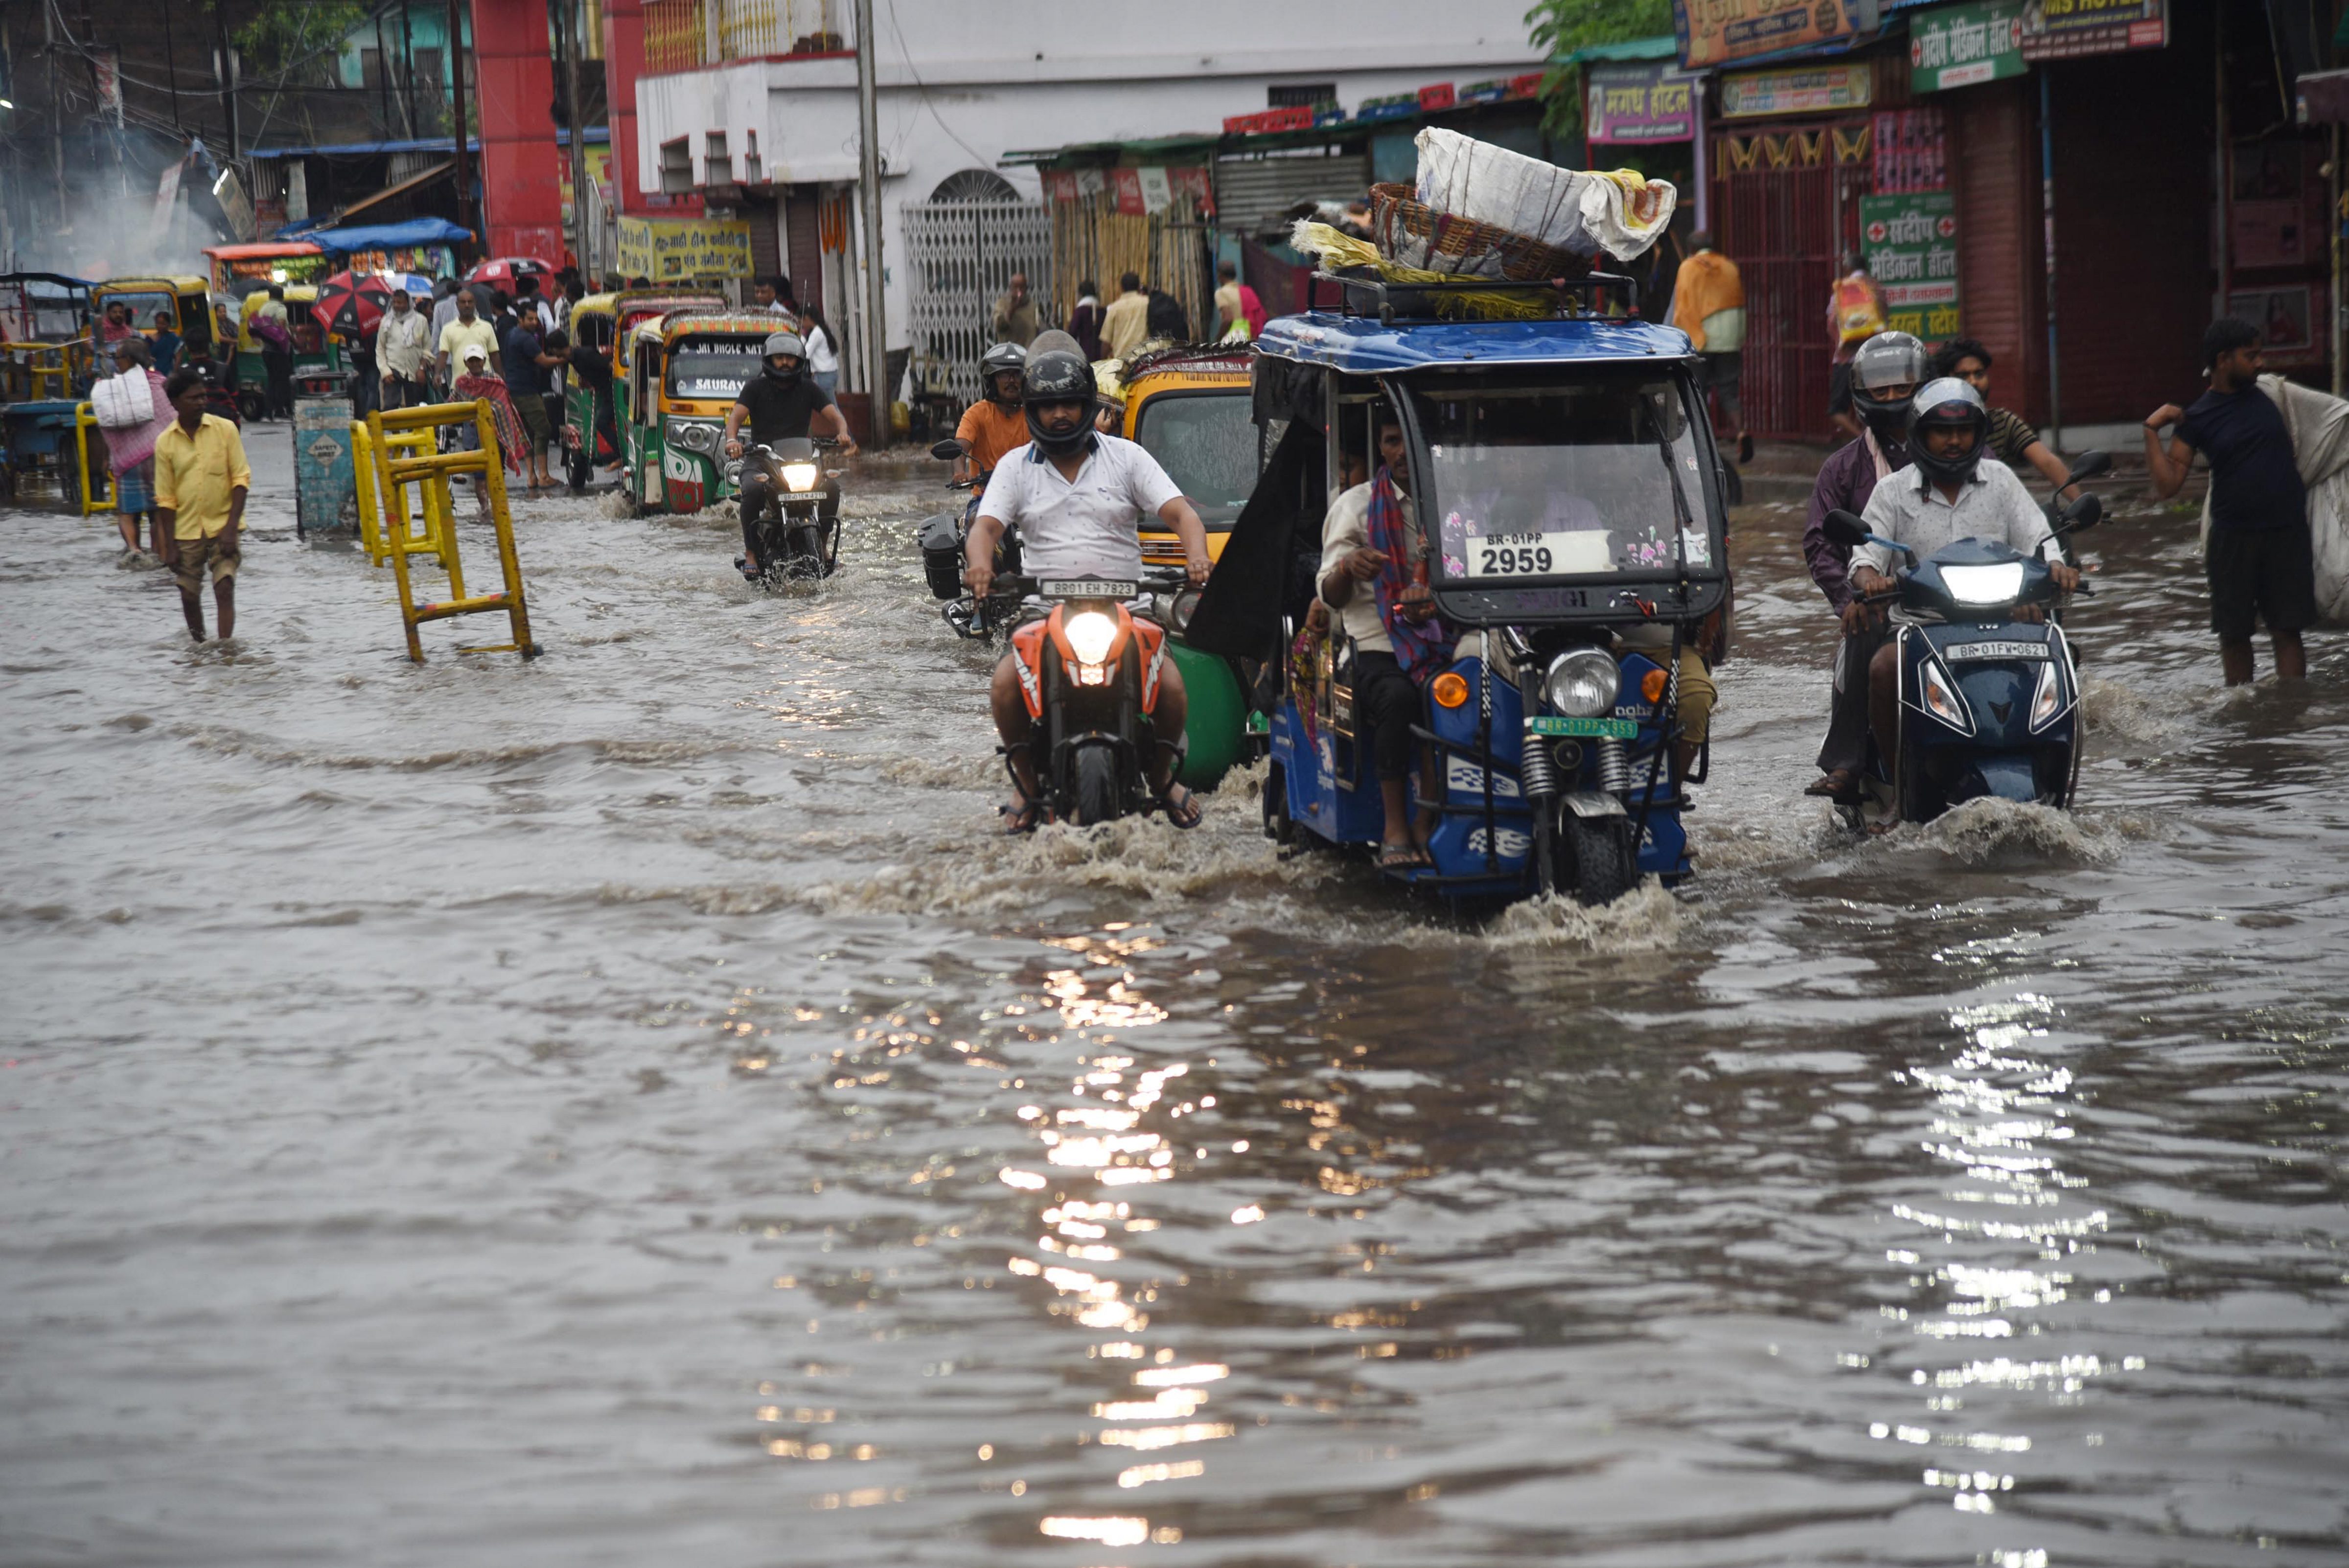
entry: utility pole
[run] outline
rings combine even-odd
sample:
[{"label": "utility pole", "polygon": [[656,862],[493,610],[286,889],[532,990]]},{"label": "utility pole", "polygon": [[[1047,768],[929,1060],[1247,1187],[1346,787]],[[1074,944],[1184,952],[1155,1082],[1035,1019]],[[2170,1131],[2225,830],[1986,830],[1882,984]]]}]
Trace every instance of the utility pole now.
[{"label": "utility pole", "polygon": [[453,131],[452,173],[456,185],[456,203],[460,225],[475,230],[480,243],[486,245],[485,227],[478,223],[473,214],[468,165],[468,129],[465,101],[465,50],[461,19],[464,14],[460,0],[447,0],[448,48],[444,52],[450,67]]},{"label": "utility pole", "polygon": [[180,133],[184,140],[184,132],[181,119],[176,70],[176,53],[171,19],[172,5],[167,4],[161,7],[166,41],[166,61],[175,133]]},{"label": "utility pole", "polygon": [[891,434],[892,389],[888,384],[882,241],[880,150],[877,136],[877,67],[872,0],[856,0],[855,15],[860,124],[860,200],[863,210],[864,248],[866,274],[866,339],[869,384],[869,439],[874,450],[885,449]]},{"label": "utility pole", "polygon": [[216,26],[217,71],[222,104],[227,149],[226,162],[233,163],[240,153],[236,89],[238,74],[225,21],[226,0],[215,0],[213,10]]},{"label": "utility pole", "polygon": [[589,273],[586,162],[584,132],[585,117],[581,96],[579,18],[581,7],[577,0],[557,0],[568,129],[568,160],[573,197],[571,246],[574,261],[583,275]]},{"label": "utility pole", "polygon": [[49,96],[51,114],[51,138],[58,207],[58,230],[71,227],[70,208],[67,200],[62,129],[62,95],[58,86],[60,77],[55,35],[55,13],[53,5],[43,5],[43,16],[45,52],[49,67]]}]

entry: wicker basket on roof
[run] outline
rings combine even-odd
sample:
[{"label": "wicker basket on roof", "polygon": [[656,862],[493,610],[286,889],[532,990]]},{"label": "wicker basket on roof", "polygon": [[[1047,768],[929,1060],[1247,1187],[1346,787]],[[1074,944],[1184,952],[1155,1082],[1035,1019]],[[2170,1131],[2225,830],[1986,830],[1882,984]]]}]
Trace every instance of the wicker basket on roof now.
[{"label": "wicker basket on roof", "polygon": [[1591,269],[1591,261],[1570,251],[1494,225],[1431,209],[1417,200],[1413,186],[1400,182],[1383,182],[1371,186],[1371,233],[1381,255],[1402,265],[1456,275],[1526,282],[1585,276]]}]

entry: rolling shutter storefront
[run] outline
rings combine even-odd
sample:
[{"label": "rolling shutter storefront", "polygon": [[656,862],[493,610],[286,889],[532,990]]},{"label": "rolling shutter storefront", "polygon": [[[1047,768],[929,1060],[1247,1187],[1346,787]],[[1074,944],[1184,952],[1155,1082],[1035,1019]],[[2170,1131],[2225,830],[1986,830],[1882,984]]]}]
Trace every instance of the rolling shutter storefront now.
[{"label": "rolling shutter storefront", "polygon": [[1349,201],[1367,195],[1371,178],[1370,160],[1366,154],[1219,158],[1213,168],[1217,227],[1251,234],[1284,229],[1283,213],[1302,201]]}]

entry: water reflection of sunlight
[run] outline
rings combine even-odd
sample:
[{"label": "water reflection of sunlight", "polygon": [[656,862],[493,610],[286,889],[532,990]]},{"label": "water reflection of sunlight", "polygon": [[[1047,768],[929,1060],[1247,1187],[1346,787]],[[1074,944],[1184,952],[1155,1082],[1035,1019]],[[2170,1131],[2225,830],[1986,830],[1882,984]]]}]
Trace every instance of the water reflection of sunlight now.
[{"label": "water reflection of sunlight", "polygon": [[[1106,1048],[1077,1058],[1063,1104],[1034,1103],[1017,1110],[1040,1154],[1041,1170],[1007,1164],[998,1179],[1019,1190],[1047,1196],[1033,1255],[1009,1259],[1009,1272],[1050,1285],[1055,1294],[1046,1311],[1111,1339],[1090,1339],[1084,1351],[1089,1361],[1133,1364],[1129,1376],[1087,1401],[1088,1414],[1103,1425],[1091,1439],[1101,1448],[1149,1451],[1233,1437],[1235,1423],[1201,1418],[1214,1385],[1230,1374],[1223,1363],[1177,1362],[1175,1350],[1143,1340],[1162,1282],[1144,1273],[1113,1276],[1109,1266],[1134,1267],[1115,1238],[1156,1230],[1158,1219],[1134,1211],[1141,1194],[1123,1190],[1174,1179],[1174,1147],[1166,1131],[1153,1129],[1212,1104],[1212,1096],[1170,1102],[1168,1085],[1189,1072],[1179,1061],[1136,1071],[1138,1058]],[[1047,974],[1041,990],[1068,1035],[1081,1033],[1105,1044],[1118,1033],[1165,1023],[1169,1014],[1142,993],[1123,961],[1156,944],[1122,930],[1050,940],[1080,961]],[[1179,1542],[1182,1531],[1139,1517],[1053,1512],[1040,1518],[1038,1528],[1047,1537],[1112,1546]],[[1206,1471],[1204,1459],[1138,1462],[1117,1471],[1122,1490],[1196,1478]]]},{"label": "water reflection of sunlight", "polygon": [[[2105,1210],[2082,1211],[2071,1195],[2088,1183],[2064,1171],[2054,1153],[2071,1138],[2073,1074],[2034,1054],[2054,1010],[2047,998],[2023,992],[2008,1001],[1954,1012],[1950,1021],[1963,1042],[1946,1063],[1913,1067],[1906,1076],[1934,1097],[1930,1137],[1920,1146],[1954,1178],[1931,1205],[1894,1204],[1892,1213],[1942,1247],[1971,1246],[1974,1254],[1930,1266],[1917,1249],[1890,1249],[1887,1262],[1912,1268],[1909,1286],[1939,1301],[1908,1324],[1911,1334],[1928,1344],[2031,1338],[2046,1326],[2037,1315],[2073,1299],[2066,1259],[2092,1251],[2108,1224]],[[1948,1457],[1920,1469],[1922,1484],[1949,1494],[1958,1511],[1994,1515],[2017,1481],[2013,1472],[1972,1467],[2033,1452],[2033,1438],[2025,1433],[1976,1429],[1961,1415],[1968,1390],[2042,1395],[2053,1403],[2076,1403],[2085,1384],[2109,1368],[2094,1354],[2045,1358],[1982,1355],[1910,1374],[1910,1385],[1925,1397],[1927,1415],[1918,1422],[1873,1422],[1871,1438],[1941,1449]],[[1993,1552],[1986,1562],[2044,1564],[2044,1548]],[[1984,1244],[2013,1250],[2009,1257],[1983,1257]],[[1909,1309],[1887,1305],[1886,1316],[1909,1322]]]}]

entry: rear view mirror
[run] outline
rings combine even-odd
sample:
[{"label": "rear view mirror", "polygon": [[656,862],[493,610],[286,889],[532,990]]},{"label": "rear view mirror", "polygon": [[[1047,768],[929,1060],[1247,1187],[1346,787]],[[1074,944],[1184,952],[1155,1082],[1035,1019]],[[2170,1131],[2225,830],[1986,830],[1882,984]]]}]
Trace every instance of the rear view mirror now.
[{"label": "rear view mirror", "polygon": [[2066,507],[2063,514],[2063,531],[2074,532],[2094,526],[2101,520],[2103,504],[2100,497],[2093,493],[2084,495]]},{"label": "rear view mirror", "polygon": [[1829,512],[1822,523],[1822,532],[1831,542],[1847,548],[1857,548],[1865,544],[1868,532],[1863,521],[1857,515],[1846,510],[1837,509]]},{"label": "rear view mirror", "polygon": [[2082,481],[2105,474],[2112,469],[2111,454],[2102,450],[2093,450],[2081,454],[2072,470],[2065,483],[2065,487]]},{"label": "rear view mirror", "polygon": [[968,454],[968,445],[958,438],[947,438],[935,443],[930,450],[930,456],[940,461],[953,461]]}]

